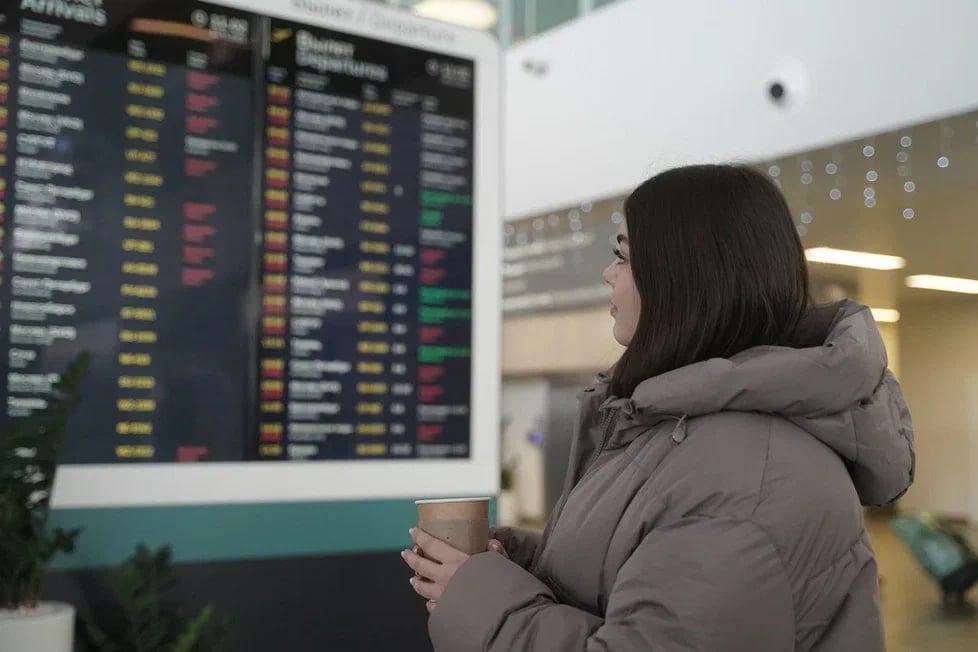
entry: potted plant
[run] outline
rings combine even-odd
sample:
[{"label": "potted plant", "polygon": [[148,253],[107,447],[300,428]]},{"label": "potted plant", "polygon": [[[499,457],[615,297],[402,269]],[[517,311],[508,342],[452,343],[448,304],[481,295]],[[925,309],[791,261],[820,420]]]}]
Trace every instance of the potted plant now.
[{"label": "potted plant", "polygon": [[88,367],[89,355],[81,353],[45,396],[46,406],[29,417],[11,420],[0,433],[0,650],[20,651],[71,652],[73,645],[74,610],[70,605],[41,601],[40,589],[43,571],[56,552],[72,552],[79,530],[49,532],[47,526],[51,493],[61,449],[68,421],[79,398],[79,384]]},{"label": "potted plant", "polygon": [[213,627],[214,609],[208,605],[195,616],[188,616],[168,597],[176,584],[172,569],[170,547],[164,547],[154,552],[140,545],[134,554],[119,567],[110,571],[107,578],[111,596],[111,607],[102,613],[99,623],[87,622],[84,631],[87,636],[89,647],[97,652],[215,652],[225,648],[230,631],[230,621],[224,620]]}]

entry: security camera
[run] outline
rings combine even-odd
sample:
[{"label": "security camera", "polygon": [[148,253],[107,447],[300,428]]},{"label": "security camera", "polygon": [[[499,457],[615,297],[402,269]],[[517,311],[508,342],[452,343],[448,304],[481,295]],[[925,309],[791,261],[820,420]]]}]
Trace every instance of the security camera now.
[{"label": "security camera", "polygon": [[549,68],[548,64],[544,61],[540,60],[533,60],[529,59],[523,61],[523,67],[528,73],[538,77],[544,76],[548,72]]},{"label": "security camera", "polygon": [[758,96],[762,98],[766,96],[766,101],[770,107],[779,113],[789,114],[797,111],[806,104],[812,89],[813,79],[811,69],[801,61],[793,58],[786,58],[777,62],[766,71],[760,79]]}]

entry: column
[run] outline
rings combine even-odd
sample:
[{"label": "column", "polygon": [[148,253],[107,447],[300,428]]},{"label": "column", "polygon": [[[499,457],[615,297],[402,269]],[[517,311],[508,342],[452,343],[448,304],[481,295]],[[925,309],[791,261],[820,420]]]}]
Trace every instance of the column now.
[{"label": "column", "polygon": [[[10,66],[11,44],[10,34],[0,33],[0,311],[5,309],[1,298],[7,296],[5,286],[10,286],[6,276],[6,244],[7,240],[6,203],[8,168],[10,158],[9,151],[10,138],[9,132]],[[0,387],[4,382],[0,381]]]},{"label": "column", "polygon": [[387,199],[387,181],[391,168],[391,104],[377,101],[376,91],[368,86],[362,108],[360,145],[362,153],[358,229],[360,236],[358,270],[360,274],[357,290],[357,349],[358,353],[356,393],[357,420],[355,456],[360,457],[386,456],[388,451],[386,440],[389,426],[386,412],[398,403],[387,401],[392,388],[387,380],[389,358],[396,360],[401,344],[391,341],[391,326],[389,314],[393,312],[391,274],[391,206]]},{"label": "column", "polygon": [[115,454],[119,460],[152,459],[155,454],[154,436],[157,407],[155,392],[158,383],[154,355],[158,341],[157,308],[160,291],[160,260],[157,254],[162,226],[159,203],[164,183],[160,160],[160,128],[166,119],[164,78],[167,72],[166,64],[133,58],[127,64],[126,100],[122,116],[126,143],[124,180],[125,184],[122,205],[124,235],[121,244],[121,276],[120,293],[117,414]]},{"label": "column", "polygon": [[[79,337],[74,318],[90,289],[90,263],[83,251],[96,216],[91,212],[94,188],[77,180],[82,168],[57,148],[59,137],[73,143],[72,135],[84,128],[85,120],[78,116],[78,96],[69,92],[78,79],[84,82],[85,51],[68,45],[57,49],[38,41],[19,39],[20,78],[17,85],[16,110],[12,110],[10,86],[15,74],[11,64],[13,43],[5,36],[0,52],[0,82],[6,85],[6,102],[0,108],[0,129],[7,134],[7,150],[2,155],[10,169],[12,185],[3,188],[3,203],[12,207],[12,215],[5,210],[2,227],[8,259],[3,260],[4,283],[9,280],[9,304],[5,307],[9,340],[6,408],[9,418],[25,417],[47,406],[44,396],[57,376],[44,368],[44,355],[60,344],[73,345]],[[55,70],[60,74],[52,83],[44,73]],[[15,148],[9,137],[16,131]]]},{"label": "column", "polygon": [[259,457],[265,459],[282,459],[286,457],[285,434],[287,421],[286,404],[286,375],[288,322],[287,309],[289,298],[288,274],[289,262],[290,176],[292,111],[291,88],[277,83],[268,83],[266,88],[265,171],[263,202],[263,225],[261,330],[259,379]]},{"label": "column", "polygon": [[447,378],[466,378],[471,374],[471,258],[472,189],[471,184],[472,125],[469,119],[439,113],[437,101],[431,101],[422,116],[420,217],[418,345],[418,456],[423,457],[455,457],[468,455],[468,440],[458,436],[465,431],[469,416],[469,387],[454,386],[446,382]]}]

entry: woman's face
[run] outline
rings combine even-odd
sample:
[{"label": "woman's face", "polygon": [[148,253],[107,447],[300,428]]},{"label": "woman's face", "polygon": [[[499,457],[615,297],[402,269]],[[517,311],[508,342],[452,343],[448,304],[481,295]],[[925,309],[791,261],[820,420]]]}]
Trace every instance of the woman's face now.
[{"label": "woman's face", "polygon": [[618,245],[615,250],[615,260],[604,270],[603,278],[612,288],[612,300],[611,313],[615,321],[613,330],[613,334],[617,342],[624,346],[628,346],[632,339],[638,325],[640,310],[640,299],[634,284],[631,269],[629,262],[630,250],[626,224],[624,219],[618,228]]}]

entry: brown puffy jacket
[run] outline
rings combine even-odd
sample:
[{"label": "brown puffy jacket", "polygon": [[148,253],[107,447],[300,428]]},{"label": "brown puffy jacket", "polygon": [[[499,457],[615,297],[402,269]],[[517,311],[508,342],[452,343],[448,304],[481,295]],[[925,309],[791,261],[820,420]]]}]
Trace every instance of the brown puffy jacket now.
[{"label": "brown puffy jacket", "polygon": [[457,571],[428,623],[436,652],[696,651],[701,652],[876,652],[884,650],[876,565],[864,526],[862,504],[884,504],[902,495],[913,481],[914,461],[911,420],[897,383],[888,370],[884,346],[869,310],[851,302],[813,308],[801,329],[797,348],[760,346],[733,357],[695,364],[642,382],[629,400],[607,396],[606,376],[583,393],[565,490],[542,536],[515,530],[498,530],[511,559],[495,553],[475,555]]}]

